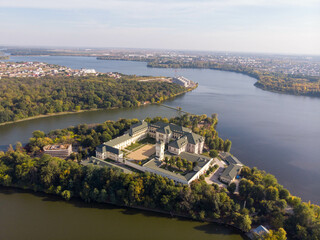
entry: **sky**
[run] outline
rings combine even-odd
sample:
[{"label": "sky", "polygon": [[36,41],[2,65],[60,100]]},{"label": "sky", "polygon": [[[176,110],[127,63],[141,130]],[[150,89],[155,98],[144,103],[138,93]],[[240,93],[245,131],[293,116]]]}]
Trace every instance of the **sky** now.
[{"label": "sky", "polygon": [[85,47],[91,48],[100,47],[123,48],[143,48],[218,51],[272,53],[299,54],[307,54],[320,55],[320,0],[134,0],[13,0],[0,0],[0,45],[21,46]]}]

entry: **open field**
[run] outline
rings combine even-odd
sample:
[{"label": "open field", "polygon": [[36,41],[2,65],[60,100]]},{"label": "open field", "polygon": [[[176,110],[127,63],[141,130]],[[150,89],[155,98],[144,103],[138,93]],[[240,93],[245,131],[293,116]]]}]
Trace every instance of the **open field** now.
[{"label": "open field", "polygon": [[146,144],[146,145],[131,153],[127,155],[128,158],[136,160],[143,160],[149,157],[153,154],[155,153],[155,146],[150,144]]}]

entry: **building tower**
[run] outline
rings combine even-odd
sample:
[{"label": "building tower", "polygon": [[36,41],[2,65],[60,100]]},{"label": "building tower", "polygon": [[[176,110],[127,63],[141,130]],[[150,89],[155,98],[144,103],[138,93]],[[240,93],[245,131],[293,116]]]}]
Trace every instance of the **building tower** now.
[{"label": "building tower", "polygon": [[165,143],[162,141],[157,141],[156,144],[156,157],[160,158],[159,159],[159,160],[163,160],[164,159],[164,155]]}]

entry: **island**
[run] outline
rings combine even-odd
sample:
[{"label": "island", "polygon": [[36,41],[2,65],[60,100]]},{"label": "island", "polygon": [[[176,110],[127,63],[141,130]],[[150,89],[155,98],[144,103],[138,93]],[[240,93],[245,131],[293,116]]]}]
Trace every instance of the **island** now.
[{"label": "island", "polygon": [[221,139],[216,130],[218,119],[216,113],[211,116],[186,114],[170,119],[160,117],[141,119],[120,119],[116,121],[107,121],[101,124],[83,125],[52,131],[47,134],[36,130],[25,147],[18,143],[14,149],[11,145],[7,152],[0,152],[0,184],[4,186],[28,189],[61,196],[63,199],[80,198],[86,202],[97,202],[154,211],[201,221],[215,222],[232,226],[258,239],[286,239],[286,234],[291,239],[318,239],[320,235],[320,207],[314,204],[302,202],[300,198],[291,195],[288,190],[278,183],[274,176],[258,169],[245,166],[229,152],[231,148],[231,141]]}]

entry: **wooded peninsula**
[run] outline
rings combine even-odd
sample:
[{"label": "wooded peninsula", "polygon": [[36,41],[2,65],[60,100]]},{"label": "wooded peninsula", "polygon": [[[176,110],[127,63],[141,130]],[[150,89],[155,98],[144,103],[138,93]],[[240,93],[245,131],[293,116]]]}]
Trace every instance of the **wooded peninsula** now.
[{"label": "wooded peninsula", "polygon": [[193,88],[186,88],[172,83],[157,81],[137,81],[143,79],[147,79],[147,77],[138,77],[134,75],[122,75],[121,79],[116,79],[104,75],[99,76],[73,77],[46,76],[39,78],[30,77],[22,78],[4,78],[0,79],[0,123],[19,120],[35,116],[57,113],[96,109],[107,109],[139,106],[148,103],[160,102],[191,90]]},{"label": "wooded peninsula", "polygon": [[[190,186],[175,183],[167,178],[148,173],[137,173],[127,174],[110,167],[84,166],[79,164],[80,160],[94,154],[95,147],[104,142],[117,137],[129,130],[132,125],[138,122],[138,119],[121,119],[117,121],[107,121],[102,124],[88,125],[80,125],[65,129],[52,131],[47,134],[40,131],[35,131],[28,144],[24,147],[18,142],[15,150],[10,146],[7,152],[0,152],[0,185],[28,189],[58,195],[67,200],[76,197],[88,202],[110,203],[122,206],[133,207],[140,207],[152,210],[161,211],[173,215],[185,216],[196,220],[217,222],[233,226],[245,232],[249,231],[251,227],[263,224],[270,226],[272,230],[262,239],[286,239],[286,233],[291,239],[314,240],[320,239],[320,207],[316,205],[302,202],[300,198],[291,195],[288,190],[278,183],[274,176],[256,168],[243,167],[240,173],[239,191],[237,195],[232,184],[228,188],[220,187],[214,183],[210,185],[206,183],[203,176],[192,182]],[[209,118],[205,115],[185,115],[169,119],[160,117],[144,119],[151,123],[159,122],[172,123],[192,129],[192,131],[205,137],[205,143],[208,147],[205,153],[216,156],[218,151],[230,151],[231,141],[220,139],[215,128],[218,120],[216,114]],[[66,160],[41,153],[43,146],[54,143],[59,144],[71,143],[78,146],[78,151],[74,153]]]}]

